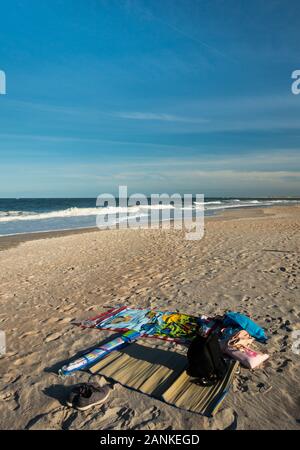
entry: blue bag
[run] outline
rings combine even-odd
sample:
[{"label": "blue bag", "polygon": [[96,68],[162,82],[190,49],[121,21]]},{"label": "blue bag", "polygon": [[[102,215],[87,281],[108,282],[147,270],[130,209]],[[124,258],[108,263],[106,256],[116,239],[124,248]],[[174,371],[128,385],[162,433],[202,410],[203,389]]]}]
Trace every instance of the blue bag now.
[{"label": "blue bag", "polygon": [[225,318],[223,322],[224,326],[227,326],[238,325],[243,329],[246,331],[253,337],[259,341],[266,342],[267,338],[263,329],[260,327],[248,317],[242,314],[235,312],[229,312],[225,314]]}]

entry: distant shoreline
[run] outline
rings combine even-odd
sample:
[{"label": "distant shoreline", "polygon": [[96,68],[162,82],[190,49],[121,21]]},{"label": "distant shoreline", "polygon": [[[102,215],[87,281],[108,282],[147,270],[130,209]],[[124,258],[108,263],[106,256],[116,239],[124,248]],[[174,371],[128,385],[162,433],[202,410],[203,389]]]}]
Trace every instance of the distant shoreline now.
[{"label": "distant shoreline", "polygon": [[[181,196],[178,200],[170,198],[153,201],[149,198],[147,205],[134,202],[129,206],[123,206],[116,197],[114,204],[106,204],[102,206],[97,206],[94,199],[30,199],[10,200],[0,199],[0,237],[62,231],[93,229],[97,226],[96,218],[100,220],[102,227],[106,229],[124,221],[127,214],[129,223],[134,227],[138,220],[141,227],[147,226],[150,219],[152,224],[167,220],[176,220],[184,216],[185,221],[196,216],[197,212],[202,210],[203,204],[201,199],[186,199]],[[255,208],[292,205],[299,204],[299,200],[283,198],[270,200],[270,199],[223,198],[205,197],[204,210],[205,217],[216,216],[225,211],[229,211]],[[157,210],[166,210],[167,209],[171,212],[162,215]]]},{"label": "distant shoreline", "polygon": [[[18,245],[25,242],[45,239],[49,239],[73,235],[77,235],[99,231],[103,232],[108,231],[118,231],[118,229],[112,229],[114,228],[106,229],[107,228],[100,229],[95,226],[91,227],[86,227],[69,229],[59,230],[40,231],[28,233],[22,233],[0,236],[0,251],[2,251]],[[240,218],[254,218],[264,216],[264,209],[270,210],[268,216],[270,215],[272,209],[276,208],[277,209],[291,207],[288,205],[282,205],[278,206],[274,205],[275,206],[270,206],[242,207],[231,210],[222,210],[218,211],[213,215],[206,216],[204,220],[215,221],[225,221]],[[134,229],[132,226],[131,230],[139,231],[139,228]],[[140,227],[144,229],[146,227]]]}]

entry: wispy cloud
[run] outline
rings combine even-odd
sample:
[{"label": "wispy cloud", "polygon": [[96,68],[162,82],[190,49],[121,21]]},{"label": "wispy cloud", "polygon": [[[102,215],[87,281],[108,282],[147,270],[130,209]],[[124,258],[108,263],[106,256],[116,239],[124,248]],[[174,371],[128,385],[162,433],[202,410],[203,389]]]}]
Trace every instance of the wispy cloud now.
[{"label": "wispy cloud", "polygon": [[141,112],[133,112],[127,111],[129,112],[118,112],[112,113],[112,116],[117,117],[123,119],[135,120],[154,121],[174,122],[195,123],[205,123],[209,121],[205,118],[193,117],[188,117],[171,114],[163,113]]},{"label": "wispy cloud", "polygon": [[[61,135],[31,134],[15,133],[0,133],[0,138],[3,140],[0,143],[0,152],[4,140],[9,141],[26,141],[50,143],[62,143],[60,144],[68,143],[95,144],[120,147],[142,148],[154,150],[176,150],[180,151],[187,150],[191,150],[191,147],[186,146],[162,143],[157,143],[145,141],[138,141],[111,139],[104,139],[96,137],[82,137],[75,135],[70,136],[66,135]],[[131,158],[129,154],[127,158]]]},{"label": "wispy cloud", "polygon": [[266,152],[262,151],[251,155],[245,155],[221,157],[216,158],[215,156],[211,155],[175,157],[153,157],[149,158],[141,157],[140,159],[127,157],[113,162],[109,161],[101,161],[101,165],[96,161],[92,164],[87,163],[75,164],[71,164],[66,168],[62,168],[56,167],[55,172],[63,171],[64,175],[68,172],[71,174],[77,173],[85,173],[87,177],[93,176],[97,177],[105,172],[107,177],[129,177],[141,176],[146,178],[150,175],[156,174],[159,177],[173,176],[186,177],[199,175],[216,179],[220,175],[229,177],[235,174],[240,174],[244,179],[258,176],[262,178],[275,176],[296,177],[300,172],[299,150],[288,150],[283,149]]},{"label": "wispy cloud", "polygon": [[[70,120],[72,124],[93,127],[96,135],[100,127],[105,123],[105,129],[115,130],[117,121],[124,121],[124,130],[136,121],[144,124],[147,134],[152,127],[153,131],[165,132],[169,133],[173,123],[172,131],[176,140],[176,134],[185,133],[243,132],[253,131],[296,130],[300,128],[299,114],[300,110],[300,101],[289,92],[285,95],[281,94],[250,97],[244,96],[216,97],[208,99],[202,98],[173,100],[163,104],[158,100],[153,103],[153,110],[142,109],[144,105],[138,105],[141,109],[131,110],[111,111],[89,106],[67,105],[58,105],[39,102],[29,102],[18,100],[8,100],[8,105],[15,110],[27,115],[30,111],[51,115],[51,123]],[[43,115],[38,120],[46,120]]]},{"label": "wispy cloud", "polygon": [[[151,20],[156,22],[161,25],[165,28],[167,28],[177,35],[181,36],[181,38],[186,39],[194,43],[200,47],[200,48],[208,50],[213,56],[225,59],[232,62],[237,62],[231,57],[230,57],[223,51],[210,44],[202,39],[194,33],[189,32],[181,26],[179,26],[169,19],[169,20],[161,14],[157,15],[149,8],[139,2],[125,1],[124,5],[128,11],[131,11],[135,14],[139,14],[142,19]],[[175,13],[175,18],[180,19],[180,12]],[[174,4],[174,8],[177,6]],[[179,21],[180,24],[182,21]]]}]

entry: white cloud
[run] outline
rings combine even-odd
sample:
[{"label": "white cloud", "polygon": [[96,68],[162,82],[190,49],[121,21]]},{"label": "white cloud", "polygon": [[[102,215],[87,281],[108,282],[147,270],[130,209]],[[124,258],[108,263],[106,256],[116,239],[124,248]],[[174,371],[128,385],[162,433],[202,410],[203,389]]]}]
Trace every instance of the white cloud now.
[{"label": "white cloud", "polygon": [[193,117],[188,117],[170,114],[164,113],[140,112],[133,112],[127,111],[129,112],[118,112],[112,113],[112,116],[123,119],[135,120],[154,121],[174,122],[195,123],[205,123],[209,121],[203,118]]}]

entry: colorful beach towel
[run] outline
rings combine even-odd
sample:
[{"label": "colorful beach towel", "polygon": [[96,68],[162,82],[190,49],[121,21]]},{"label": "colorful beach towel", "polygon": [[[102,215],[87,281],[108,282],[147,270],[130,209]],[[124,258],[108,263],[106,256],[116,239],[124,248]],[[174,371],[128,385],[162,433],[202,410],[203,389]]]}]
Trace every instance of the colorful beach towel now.
[{"label": "colorful beach towel", "polygon": [[121,332],[132,330],[140,333],[141,337],[150,337],[174,341],[182,343],[189,342],[198,334],[206,335],[216,326],[216,321],[203,316],[198,317],[186,314],[170,311],[162,311],[147,309],[134,309],[126,306],[114,309],[88,320],[80,322],[81,326]]},{"label": "colorful beach towel", "polygon": [[79,370],[87,369],[93,364],[104,358],[113,351],[118,349],[142,337],[150,337],[174,341],[180,343],[188,343],[199,333],[206,335],[215,326],[216,322],[205,317],[197,317],[176,312],[166,312],[147,309],[135,309],[124,306],[119,308],[115,308],[90,319],[75,323],[85,328],[98,328],[98,329],[125,333],[121,336],[105,344],[98,347],[78,358],[70,363],[63,366],[59,371],[60,376],[67,376]]}]

